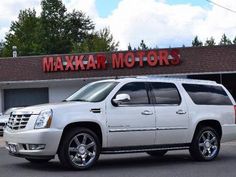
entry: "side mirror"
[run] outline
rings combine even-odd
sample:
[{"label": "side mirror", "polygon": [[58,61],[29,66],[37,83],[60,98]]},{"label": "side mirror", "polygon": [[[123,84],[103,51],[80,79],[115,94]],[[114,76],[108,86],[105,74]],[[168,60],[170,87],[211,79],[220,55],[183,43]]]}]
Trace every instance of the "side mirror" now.
[{"label": "side mirror", "polygon": [[127,94],[117,94],[119,95],[115,95],[117,96],[112,100],[115,105],[118,106],[119,104],[127,102],[131,100],[130,96]]}]

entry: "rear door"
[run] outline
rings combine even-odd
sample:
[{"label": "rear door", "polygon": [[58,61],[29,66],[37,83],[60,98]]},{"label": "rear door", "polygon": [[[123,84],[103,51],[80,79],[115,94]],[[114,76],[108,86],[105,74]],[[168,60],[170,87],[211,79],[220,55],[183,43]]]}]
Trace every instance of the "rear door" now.
[{"label": "rear door", "polygon": [[155,112],[156,118],[156,144],[177,144],[186,143],[187,139],[188,128],[189,126],[188,111],[186,103],[184,99],[181,95],[177,87],[174,83],[156,82],[152,82],[151,85],[152,98],[153,98]]}]

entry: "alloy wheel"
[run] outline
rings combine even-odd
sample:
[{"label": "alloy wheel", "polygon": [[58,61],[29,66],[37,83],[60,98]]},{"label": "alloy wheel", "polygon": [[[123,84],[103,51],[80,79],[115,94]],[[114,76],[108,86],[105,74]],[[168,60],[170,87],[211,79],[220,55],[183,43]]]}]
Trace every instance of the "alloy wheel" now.
[{"label": "alloy wheel", "polygon": [[69,144],[69,148],[68,151],[71,162],[76,166],[80,167],[84,167],[88,166],[93,162],[96,157],[97,150],[97,146],[95,141],[93,137],[90,135],[86,133],[79,133],[72,138]]}]

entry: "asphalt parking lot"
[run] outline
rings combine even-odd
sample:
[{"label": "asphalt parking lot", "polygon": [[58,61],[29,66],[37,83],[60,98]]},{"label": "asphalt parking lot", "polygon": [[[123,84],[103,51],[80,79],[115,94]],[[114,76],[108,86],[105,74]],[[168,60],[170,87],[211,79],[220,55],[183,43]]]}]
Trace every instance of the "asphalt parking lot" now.
[{"label": "asphalt parking lot", "polygon": [[[46,164],[42,164],[34,165],[29,163],[23,159],[9,156],[7,152],[4,148],[0,147],[0,176],[3,177],[79,177],[143,177],[236,177],[236,142],[230,142],[232,143],[223,144],[219,157],[215,161],[209,162],[196,162],[191,159],[187,151],[168,152],[166,156],[160,159],[152,158],[144,153],[136,154],[106,155],[102,155],[94,168],[86,171],[69,171],[61,167],[59,162],[57,159],[53,160]],[[0,137],[0,146],[3,146],[3,142]]]}]

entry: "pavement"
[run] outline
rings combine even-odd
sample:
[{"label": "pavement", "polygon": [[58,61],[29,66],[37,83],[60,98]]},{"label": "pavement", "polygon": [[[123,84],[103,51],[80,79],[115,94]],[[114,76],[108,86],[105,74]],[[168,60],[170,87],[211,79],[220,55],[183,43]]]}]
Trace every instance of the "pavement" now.
[{"label": "pavement", "polygon": [[[0,148],[0,176],[3,177],[70,177],[139,177],[236,177],[236,142],[231,142],[222,144],[220,154],[216,160],[209,162],[197,162],[192,160],[188,152],[189,151],[175,151],[169,152],[162,158],[155,158],[151,157],[145,153],[129,154],[107,155],[101,155],[96,165],[92,169],[85,171],[72,171],[62,168],[57,158],[45,164],[32,164],[26,161],[25,159],[13,157],[9,155],[5,148]],[[0,140],[2,147],[2,140]]]},{"label": "pavement", "polygon": [[0,176],[3,177],[235,177],[236,171],[235,167],[236,165],[236,153],[232,152],[233,147],[226,146],[217,159],[211,162],[196,162],[192,160],[187,151],[168,152],[167,155],[160,159],[153,158],[144,153],[136,154],[102,155],[96,165],[92,169],[85,171],[72,171],[62,168],[57,158],[56,159],[45,164],[31,164],[24,159],[9,156],[5,149],[0,149]]}]

